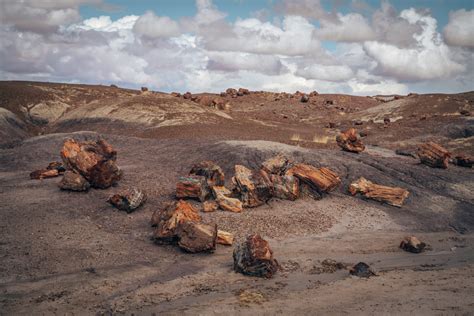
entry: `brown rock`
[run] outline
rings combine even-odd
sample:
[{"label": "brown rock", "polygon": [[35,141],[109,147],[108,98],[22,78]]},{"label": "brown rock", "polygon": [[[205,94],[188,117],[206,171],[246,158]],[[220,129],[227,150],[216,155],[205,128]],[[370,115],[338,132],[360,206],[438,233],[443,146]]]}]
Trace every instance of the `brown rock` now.
[{"label": "brown rock", "polygon": [[308,95],[304,94],[303,94],[300,99],[300,102],[305,103],[306,103],[310,100],[309,99]]},{"label": "brown rock", "polygon": [[42,179],[55,177],[59,176],[59,174],[58,170],[54,169],[51,170],[47,169],[39,169],[41,170],[37,170],[30,173],[30,178],[33,179]]},{"label": "brown rock", "polygon": [[201,252],[211,252],[215,251],[216,247],[217,237],[217,225],[209,225],[193,221],[182,221],[178,226],[178,246],[184,250],[188,252],[194,253]]},{"label": "brown rock", "polygon": [[362,142],[357,135],[357,131],[353,128],[351,128],[341,133],[336,137],[336,141],[339,147],[346,151],[351,152],[357,153],[361,152],[365,149],[365,145]]},{"label": "brown rock", "polygon": [[228,88],[227,90],[226,88],[226,94],[235,97],[233,96],[237,96],[237,90],[232,88]]},{"label": "brown rock", "polygon": [[416,253],[420,253],[425,250],[426,244],[422,242],[417,238],[413,236],[408,236],[403,239],[400,244],[400,248],[408,252]]},{"label": "brown rock", "polygon": [[56,170],[57,170],[59,174],[63,174],[66,170],[66,169],[63,163],[58,161],[54,161],[54,162],[49,163],[46,169],[51,170],[55,169]]},{"label": "brown rock", "polygon": [[267,202],[272,196],[272,184],[266,172],[262,170],[258,171],[253,171],[241,165],[235,165],[235,174],[232,180],[239,195],[244,207],[257,207]]},{"label": "brown rock", "polygon": [[454,158],[453,162],[455,165],[463,167],[472,168],[474,161],[472,158],[464,155],[458,155]]},{"label": "brown rock", "polygon": [[143,92],[147,92],[148,90],[148,88],[146,87],[141,87],[141,91]]},{"label": "brown rock", "polygon": [[61,155],[66,169],[75,171],[81,175],[90,183],[92,187],[99,188],[108,188],[120,180],[122,175],[121,170],[117,167],[115,162],[117,152],[104,140],[79,142],[72,139],[70,139],[65,142],[61,151]]},{"label": "brown rock", "polygon": [[60,189],[64,190],[77,191],[87,191],[90,187],[90,183],[83,177],[79,174],[73,171],[69,170],[67,170],[58,185]]},{"label": "brown rock", "polygon": [[291,163],[289,159],[283,155],[279,154],[264,161],[261,166],[262,169],[269,174],[282,175],[287,171],[291,165]]},{"label": "brown rock", "polygon": [[383,119],[384,123],[385,124],[389,124],[391,122],[390,118],[386,117]]},{"label": "brown rock", "polygon": [[238,94],[239,93],[242,95],[246,95],[250,94],[250,91],[247,89],[243,88],[239,88],[238,90]]},{"label": "brown rock", "polygon": [[361,177],[355,182],[351,183],[349,187],[349,191],[352,195],[356,195],[358,193],[362,194],[364,197],[382,202],[397,207],[401,207],[405,200],[408,196],[410,192],[405,189],[397,187],[392,187],[375,184],[369,181],[362,177]]},{"label": "brown rock", "polygon": [[241,212],[243,208],[242,202],[238,199],[230,197],[228,196],[232,193],[228,189],[223,186],[213,186],[212,188],[213,194],[220,208],[225,211],[237,212]]},{"label": "brown rock", "polygon": [[311,91],[313,92],[310,92],[309,96],[311,97],[319,95],[320,94],[316,91]]},{"label": "brown rock", "polygon": [[296,200],[299,196],[300,193],[299,188],[299,182],[297,178],[293,176],[289,175],[280,176],[272,174],[270,178],[273,185],[273,196],[280,199],[289,200]]},{"label": "brown rock", "polygon": [[216,164],[212,161],[203,161],[194,165],[189,173],[192,175],[204,176],[209,186],[209,187],[216,186],[223,186],[225,181],[225,176],[223,170]]},{"label": "brown rock", "polygon": [[422,163],[435,168],[447,168],[448,166],[449,159],[451,155],[446,149],[439,145],[433,142],[429,142],[421,145],[418,149],[417,154],[421,162]]},{"label": "brown rock", "polygon": [[202,202],[206,200],[209,195],[210,191],[205,176],[191,175],[186,177],[180,177],[180,178],[177,184],[176,191],[176,196],[178,199],[189,198],[197,199]]},{"label": "brown rock", "polygon": [[177,92],[172,92],[171,95],[175,97],[181,97],[181,94]]},{"label": "brown rock", "polygon": [[215,201],[204,201],[202,207],[203,205],[202,211],[205,212],[212,212],[216,211],[219,206],[217,202]]},{"label": "brown rock", "polygon": [[230,233],[225,231],[219,230],[217,232],[217,242],[218,244],[227,245],[232,245],[234,240],[234,238],[233,234]]},{"label": "brown rock", "polygon": [[368,278],[376,275],[372,270],[370,267],[370,266],[363,262],[359,262],[359,263],[353,266],[350,270],[350,274],[359,277],[363,277]]},{"label": "brown rock", "polygon": [[125,212],[130,213],[145,203],[147,199],[147,195],[142,191],[136,188],[131,188],[122,191],[109,197],[108,202],[120,210],[127,211]]},{"label": "brown rock", "polygon": [[318,192],[329,192],[335,189],[341,182],[340,178],[331,170],[327,168],[317,168],[313,166],[305,164],[297,164],[287,171],[286,175],[293,175],[299,179],[302,182],[306,184]]},{"label": "brown rock", "polygon": [[279,266],[277,261],[273,257],[273,253],[267,241],[263,239],[260,235],[255,234],[247,237],[245,242],[238,244],[234,250],[233,254],[234,264],[234,270],[243,274],[260,277],[271,278],[277,271]]},{"label": "brown rock", "polygon": [[471,114],[469,110],[464,109],[459,112],[461,115],[467,116],[470,116]]}]

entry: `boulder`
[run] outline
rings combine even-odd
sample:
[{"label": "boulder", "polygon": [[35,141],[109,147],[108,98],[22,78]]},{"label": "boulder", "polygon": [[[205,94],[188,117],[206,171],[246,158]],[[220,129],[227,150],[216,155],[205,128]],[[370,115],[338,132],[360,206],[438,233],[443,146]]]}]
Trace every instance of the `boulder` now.
[{"label": "boulder", "polygon": [[357,135],[357,131],[353,128],[351,128],[341,133],[336,137],[336,141],[339,147],[340,147],[344,150],[350,152],[358,153],[362,152],[365,148],[365,146]]},{"label": "boulder", "polygon": [[82,176],[89,182],[92,187],[104,189],[113,185],[121,179],[122,173],[115,163],[117,152],[105,140],[101,139],[94,141],[89,141],[81,142],[71,139],[65,141],[61,151],[61,155],[66,169],[74,171]]},{"label": "boulder", "polygon": [[225,231],[219,230],[217,232],[217,242],[218,244],[227,245],[232,245],[233,243],[234,238],[233,234],[230,233]]},{"label": "boulder", "polygon": [[54,169],[39,169],[41,170],[36,170],[30,173],[30,178],[33,179],[42,179],[55,177],[59,176],[59,174],[58,170]]},{"label": "boulder", "polygon": [[362,194],[365,198],[376,200],[397,207],[401,207],[405,200],[409,196],[409,192],[405,189],[397,187],[392,187],[375,184],[368,180],[362,177],[361,176],[358,180],[350,184],[349,191],[352,195],[356,195],[358,193]]},{"label": "boulder", "polygon": [[219,206],[217,202],[215,201],[204,201],[202,204],[202,211],[207,213],[209,212],[213,212],[217,210]]},{"label": "boulder", "polygon": [[273,257],[273,253],[267,241],[263,239],[259,234],[255,234],[247,237],[245,241],[237,245],[233,252],[234,266],[234,271],[247,275],[267,278],[271,278],[277,271],[279,266],[277,261]]},{"label": "boulder", "polygon": [[350,270],[350,274],[359,277],[363,277],[367,278],[377,275],[371,270],[370,266],[363,262],[359,262],[359,263],[353,266]]},{"label": "boulder", "polygon": [[243,208],[242,202],[238,199],[230,197],[229,196],[231,195],[231,191],[226,188],[223,186],[213,186],[212,188],[213,194],[215,198],[217,203],[222,210],[226,211],[237,212],[241,212]]},{"label": "boulder", "polygon": [[327,193],[333,190],[340,185],[341,181],[337,174],[328,168],[317,168],[313,166],[305,164],[297,164],[286,172],[286,175],[292,175],[296,177],[303,183],[307,185],[312,189],[320,193],[323,192]]},{"label": "boulder", "polygon": [[190,175],[204,176],[206,180],[209,187],[216,186],[223,186],[225,181],[225,176],[223,170],[216,164],[212,161],[203,161],[194,165],[190,171]]},{"label": "boulder", "polygon": [[273,190],[272,192],[274,197],[285,200],[290,200],[294,201],[298,198],[300,193],[299,186],[299,182],[297,178],[291,175],[285,175],[281,176],[273,174],[269,176],[273,186]]},{"label": "boulder", "polygon": [[191,175],[186,177],[180,177],[176,187],[176,198],[181,199],[189,198],[196,199],[202,202],[206,200],[210,193],[209,187],[206,180],[204,176],[195,175]]},{"label": "boulder", "polygon": [[126,211],[128,213],[132,212],[141,206],[145,203],[147,199],[147,195],[142,191],[136,188],[131,188],[122,191],[109,197],[108,202],[120,210]]},{"label": "boulder", "polygon": [[257,207],[267,202],[272,196],[272,183],[266,172],[262,170],[258,171],[253,171],[241,165],[235,165],[235,174],[232,180],[233,184],[235,185],[236,191],[239,195],[244,207]]},{"label": "boulder", "polygon": [[286,157],[283,155],[279,154],[264,161],[261,166],[262,169],[269,174],[282,175],[290,168],[291,164],[290,160]]},{"label": "boulder", "polygon": [[217,237],[217,225],[209,225],[193,221],[182,221],[178,226],[178,246],[182,249],[188,252],[194,253],[203,252],[211,252],[215,251],[216,247]]},{"label": "boulder", "polygon": [[60,189],[64,190],[77,191],[86,191],[90,188],[90,184],[84,177],[77,173],[73,171],[69,170],[67,170],[58,185]]},{"label": "boulder", "polygon": [[446,149],[439,145],[433,142],[429,142],[424,144],[420,145],[417,151],[417,154],[420,160],[420,162],[434,168],[442,168],[446,169],[448,166],[449,159],[451,155]]},{"label": "boulder", "polygon": [[426,244],[422,242],[417,238],[413,236],[408,236],[403,239],[400,244],[400,248],[408,252],[415,253],[420,253],[425,250]]}]

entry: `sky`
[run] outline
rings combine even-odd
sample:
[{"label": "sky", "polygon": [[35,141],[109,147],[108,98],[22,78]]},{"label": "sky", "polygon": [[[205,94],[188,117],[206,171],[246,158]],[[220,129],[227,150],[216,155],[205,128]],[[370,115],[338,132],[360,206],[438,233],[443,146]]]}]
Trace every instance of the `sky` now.
[{"label": "sky", "polygon": [[99,84],[136,88],[143,86],[160,91],[220,92],[230,87],[272,91],[317,91],[321,93],[344,93],[358,95],[424,93],[438,92],[451,93],[474,90],[474,0],[456,0],[381,1],[373,0],[135,0],[0,0],[0,80],[23,80]]}]

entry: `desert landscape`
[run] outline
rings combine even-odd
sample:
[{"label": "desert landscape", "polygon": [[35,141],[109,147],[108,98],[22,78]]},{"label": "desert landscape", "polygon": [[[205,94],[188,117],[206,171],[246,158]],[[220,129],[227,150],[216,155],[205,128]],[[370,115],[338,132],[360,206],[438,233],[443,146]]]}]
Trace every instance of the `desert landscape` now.
[{"label": "desert landscape", "polygon": [[[1,137],[0,162],[1,238],[0,309],[2,314],[255,314],[431,314],[469,314],[473,311],[474,243],[474,206],[472,162],[474,92],[455,94],[417,94],[367,97],[309,92],[278,93],[232,88],[219,94],[167,94],[146,89],[134,90],[111,86],[9,81],[0,82]],[[56,161],[75,173],[66,143],[71,140],[94,147],[99,139],[105,140],[116,153],[116,158],[102,154],[115,162],[122,174],[105,188],[81,188],[76,192],[61,185],[63,170],[45,167]],[[199,250],[199,238],[187,245],[178,231],[178,241],[161,238],[162,219],[154,229],[149,221],[176,200],[183,200],[199,217],[200,227],[215,227],[232,235],[231,246],[215,239]],[[252,234],[258,234],[267,241],[276,261],[260,265],[252,277],[235,271],[233,251]],[[191,168],[204,161],[211,161],[219,167],[221,179],[229,190],[220,200],[212,183],[213,195],[200,192],[208,184],[185,183],[187,179],[211,178],[189,175]],[[349,190],[360,177],[382,186],[403,189],[395,197],[382,194],[377,201],[360,193],[352,195]],[[147,200],[136,209],[119,210],[106,201],[128,187],[146,194]],[[436,142],[449,153],[436,157],[437,167],[422,162],[420,146]],[[237,173],[237,165],[256,171],[263,167],[271,177],[269,192],[254,173],[249,179]],[[406,236],[414,236],[424,244],[418,254],[400,249],[400,243]],[[326,167],[339,178],[326,187],[314,182],[314,175]],[[298,178],[296,188],[283,185],[283,196],[277,194],[276,179]],[[370,277],[351,275],[351,269],[361,261],[370,267]],[[354,143],[340,138],[350,128],[355,128]],[[314,174],[306,174],[294,166],[312,166]],[[243,184],[243,178],[259,186],[254,192]],[[284,169],[293,171],[283,178],[276,174]],[[354,145],[355,152],[348,151],[344,144]]]}]

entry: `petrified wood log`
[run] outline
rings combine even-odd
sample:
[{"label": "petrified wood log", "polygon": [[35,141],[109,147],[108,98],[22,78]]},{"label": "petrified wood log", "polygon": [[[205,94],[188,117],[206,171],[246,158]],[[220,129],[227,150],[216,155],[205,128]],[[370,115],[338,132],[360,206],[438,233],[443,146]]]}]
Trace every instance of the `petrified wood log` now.
[{"label": "petrified wood log", "polygon": [[392,187],[375,184],[368,180],[362,177],[361,177],[356,181],[349,185],[349,190],[352,195],[356,195],[358,193],[362,194],[364,197],[386,203],[397,207],[401,207],[405,200],[408,196],[410,192],[405,189],[397,187]]},{"label": "petrified wood log", "polygon": [[128,213],[132,212],[139,207],[145,203],[147,199],[147,195],[142,191],[136,188],[131,188],[122,191],[109,197],[108,202],[120,210],[126,211]]},{"label": "petrified wood log", "polygon": [[225,181],[225,176],[223,170],[218,165],[211,161],[203,161],[194,165],[189,173],[192,175],[204,176],[206,179],[209,187],[216,186],[223,186]]},{"label": "petrified wood log", "polygon": [[464,155],[458,155],[453,159],[453,163],[458,166],[470,168],[472,168],[474,161],[472,158]]},{"label": "petrified wood log", "polygon": [[176,191],[176,197],[181,199],[182,198],[192,198],[197,199],[202,202],[206,200],[210,193],[208,185],[205,177],[203,176],[192,175],[185,177],[180,177],[180,178],[177,184]]},{"label": "petrified wood log", "polygon": [[86,191],[90,188],[90,184],[84,177],[77,173],[73,171],[69,170],[67,170],[58,185],[60,189],[64,190],[77,191]]},{"label": "petrified wood log", "polygon": [[217,225],[209,225],[192,221],[182,221],[178,226],[178,239],[179,237],[178,246],[188,252],[194,253],[201,252],[212,252],[216,249],[217,235]]},{"label": "petrified wood log", "polygon": [[213,194],[220,208],[225,211],[237,212],[241,212],[243,207],[242,202],[238,199],[230,197],[231,191],[226,188],[223,186],[216,186],[212,187]]},{"label": "petrified wood log", "polygon": [[107,188],[119,181],[121,178],[122,174],[121,170],[117,167],[115,162],[117,152],[104,140],[80,142],[70,139],[65,142],[61,151],[61,155],[66,169],[75,171],[84,177],[90,183],[92,187],[99,188]]},{"label": "petrified wood log", "polygon": [[365,148],[365,146],[357,135],[357,131],[353,128],[351,128],[341,133],[336,137],[336,141],[339,146],[344,150],[350,152],[358,153],[362,152]]},{"label": "petrified wood log", "polygon": [[408,236],[403,239],[400,244],[400,248],[408,252],[416,253],[420,253],[425,249],[426,245],[424,242],[422,242],[417,238],[413,236]]},{"label": "petrified wood log", "polygon": [[247,237],[245,242],[238,244],[234,250],[233,254],[234,264],[234,270],[243,274],[260,277],[270,278],[275,274],[278,269],[278,262],[273,257],[273,253],[267,241],[263,239],[260,235],[256,234]]},{"label": "petrified wood log", "polygon": [[212,212],[216,211],[219,206],[216,201],[204,201],[202,204],[202,211],[205,212]]},{"label": "petrified wood log", "polygon": [[233,234],[230,233],[225,231],[219,230],[217,232],[217,242],[218,244],[227,245],[232,245],[233,243],[234,238]]},{"label": "petrified wood log", "polygon": [[282,175],[289,169],[291,163],[289,159],[283,155],[280,154],[268,159],[262,163],[262,164],[261,168],[266,172],[269,174]]},{"label": "petrified wood log", "polygon": [[429,142],[421,145],[418,149],[417,153],[421,163],[425,164],[431,167],[444,168],[444,169],[448,167],[449,157],[450,159],[450,153],[446,149],[439,145],[433,142]]},{"label": "petrified wood log", "polygon": [[289,175],[282,176],[271,174],[270,178],[273,185],[273,196],[280,199],[289,200],[296,200],[299,196],[300,192],[299,187],[299,182],[297,178],[293,176]]},{"label": "petrified wood log", "polygon": [[235,175],[232,180],[239,195],[244,207],[256,207],[261,205],[268,201],[272,196],[272,184],[266,172],[262,170],[257,171],[253,171],[241,165],[235,165]]},{"label": "petrified wood log", "polygon": [[59,174],[58,170],[54,169],[39,169],[41,170],[37,170],[30,173],[30,178],[33,179],[43,179],[48,178],[57,177]]},{"label": "petrified wood log", "polygon": [[331,170],[325,167],[319,168],[310,165],[304,164],[297,164],[291,168],[287,171],[286,175],[293,175],[299,179],[302,182],[308,185],[310,188],[319,192],[329,192],[336,188],[341,182],[341,181],[337,174]]},{"label": "petrified wood log", "polygon": [[164,209],[155,211],[152,217],[151,222],[152,226],[156,227],[153,236],[156,242],[161,243],[165,243],[176,242],[178,239],[178,228],[180,224],[186,221],[191,221],[198,222],[202,220],[196,209],[189,203],[183,200],[179,200],[166,204]]}]

